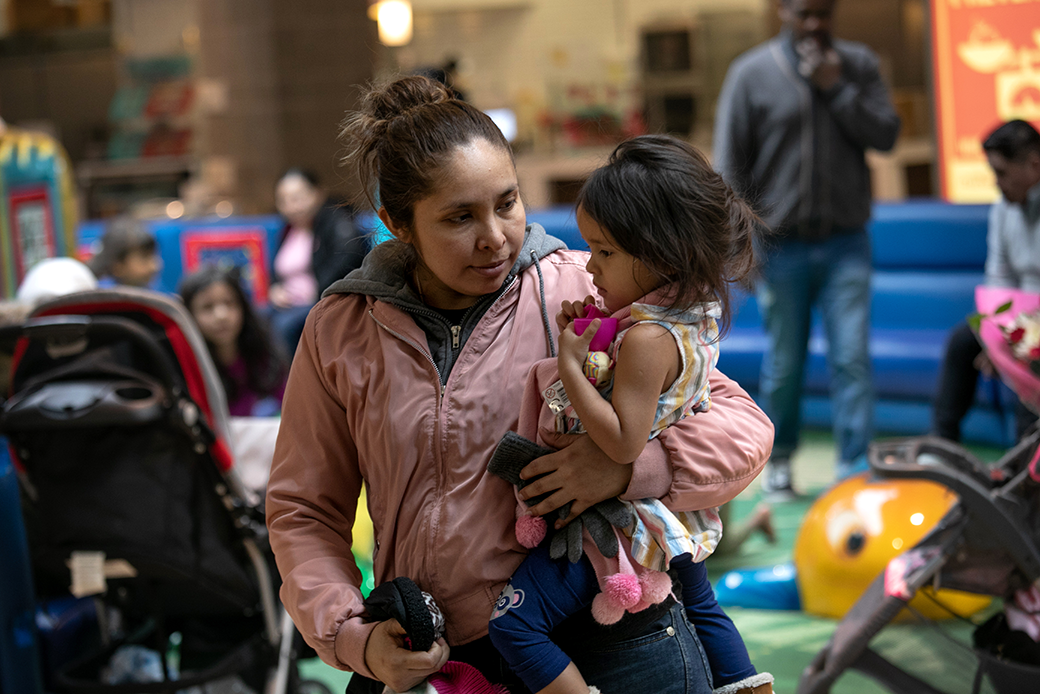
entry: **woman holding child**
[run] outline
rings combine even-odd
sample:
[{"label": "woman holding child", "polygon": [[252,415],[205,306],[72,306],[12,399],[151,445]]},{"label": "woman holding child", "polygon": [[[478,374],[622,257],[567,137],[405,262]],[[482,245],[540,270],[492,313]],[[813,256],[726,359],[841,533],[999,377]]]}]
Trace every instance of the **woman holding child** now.
[{"label": "woman holding child", "polygon": [[[489,118],[424,77],[408,77],[369,93],[346,127],[352,159],[370,196],[378,190],[379,216],[396,237],[371,251],[362,268],[335,284],[309,315],[285,393],[282,423],[268,488],[267,511],[272,544],[283,579],[282,599],[302,634],[328,664],[355,672],[348,692],[406,691],[453,659],[475,665],[490,681],[526,692],[489,642],[487,622],[502,590],[527,553],[514,536],[513,488],[485,468],[502,435],[516,428],[521,394],[531,365],[550,356],[559,336],[553,317],[561,304],[595,293],[584,252],[569,251],[537,225],[527,226],[510,148]],[[767,418],[740,388],[715,370],[710,377],[712,410],[677,422],[648,443],[632,465],[615,465],[585,435],[552,442],[565,448],[529,463],[521,475],[528,480],[544,473],[520,492],[527,499],[550,493],[530,510],[540,516],[572,501],[570,521],[595,503],[611,498],[660,498],[673,510],[706,509],[733,498],[756,476],[768,456],[773,431]],[[711,692],[711,684],[702,649],[679,604],[670,599],[606,628],[580,613],[564,622],[555,638],[593,684],[605,691]],[[375,528],[374,572],[377,584],[405,575],[434,597],[444,615],[446,634],[427,651],[408,651],[404,629],[395,621],[364,622],[359,572],[351,554],[351,530],[363,482]],[[681,662],[681,678],[656,668],[655,661]]]}]

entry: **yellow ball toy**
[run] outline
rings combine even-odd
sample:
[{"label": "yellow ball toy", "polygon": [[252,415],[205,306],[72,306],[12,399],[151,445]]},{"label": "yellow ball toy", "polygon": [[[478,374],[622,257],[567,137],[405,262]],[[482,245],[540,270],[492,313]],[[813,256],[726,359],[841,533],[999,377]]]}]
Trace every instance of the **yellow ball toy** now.
[{"label": "yellow ball toy", "polygon": [[[805,612],[823,617],[842,618],[892,558],[911,548],[931,530],[957,500],[957,495],[941,485],[926,480],[871,480],[867,472],[845,479],[817,499],[806,514],[794,546],[794,558],[802,607]],[[990,605],[990,597],[949,590],[934,591],[930,586],[922,589],[909,604],[930,619],[943,619],[955,616],[932,601],[930,596],[960,616],[968,616]],[[899,619],[910,618],[909,613],[903,609]]]}]

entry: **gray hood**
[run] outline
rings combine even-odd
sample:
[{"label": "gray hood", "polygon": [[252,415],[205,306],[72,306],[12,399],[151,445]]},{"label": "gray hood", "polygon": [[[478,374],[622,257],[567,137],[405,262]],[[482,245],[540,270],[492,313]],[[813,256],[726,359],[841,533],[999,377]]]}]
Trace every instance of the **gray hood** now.
[{"label": "gray hood", "polygon": [[[402,242],[392,239],[379,244],[368,253],[361,267],[353,271],[344,278],[335,282],[323,293],[323,297],[335,294],[360,294],[380,299],[403,308],[426,308],[410,285],[409,255]],[[523,244],[518,258],[497,294],[511,283],[516,276],[528,268],[536,261],[555,251],[567,248],[562,241],[547,234],[541,225],[534,223],[527,226]]]},{"label": "gray hood", "polygon": [[[404,243],[394,240],[383,242],[368,253],[361,267],[330,286],[323,294],[323,298],[335,294],[358,294],[372,297],[391,304],[409,313],[426,335],[429,353],[438,370],[442,385],[446,383],[449,374],[466,341],[485,313],[521,273],[549,254],[567,248],[563,242],[551,236],[538,224],[530,224],[526,229],[524,242],[517,260],[500,288],[494,292],[482,297],[466,311],[457,324],[453,324],[446,315],[426,305],[411,286],[411,255]],[[548,312],[544,304],[544,287],[541,291],[543,323],[550,346],[550,351],[554,351]],[[540,283],[542,272],[537,267]]]}]

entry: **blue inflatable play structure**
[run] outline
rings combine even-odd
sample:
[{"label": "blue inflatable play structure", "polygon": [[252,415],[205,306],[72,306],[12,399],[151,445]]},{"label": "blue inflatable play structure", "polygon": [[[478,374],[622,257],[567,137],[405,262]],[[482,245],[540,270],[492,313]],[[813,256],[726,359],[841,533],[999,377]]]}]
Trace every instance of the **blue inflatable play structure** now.
[{"label": "blue inflatable play structure", "polygon": [[[215,217],[183,220],[160,219],[144,222],[156,238],[157,250],[163,261],[163,267],[153,286],[157,290],[175,294],[180,278],[204,264],[211,263],[238,267],[253,300],[259,305],[266,304],[275,247],[284,222],[277,214],[224,218]],[[92,256],[105,228],[104,221],[94,220],[80,224],[78,232],[78,253],[83,259]]]},{"label": "blue inflatable play structure", "polygon": [[[870,341],[876,396],[875,416],[878,431],[890,434],[923,434],[929,430],[933,396],[949,330],[974,312],[974,289],[984,278],[988,205],[955,205],[932,200],[912,200],[904,203],[875,203],[869,228],[873,256],[871,337]],[[761,365],[767,342],[755,296],[744,293],[737,294],[733,324],[720,345],[719,368],[754,396],[758,390]],[[966,440],[1000,446],[1013,443],[1013,394],[997,381],[981,378],[976,403],[961,428]],[[825,342],[819,316],[814,317],[802,418],[806,425],[826,428],[831,424]],[[578,232],[572,207],[528,212],[529,221],[538,222],[573,248],[586,248]]]}]

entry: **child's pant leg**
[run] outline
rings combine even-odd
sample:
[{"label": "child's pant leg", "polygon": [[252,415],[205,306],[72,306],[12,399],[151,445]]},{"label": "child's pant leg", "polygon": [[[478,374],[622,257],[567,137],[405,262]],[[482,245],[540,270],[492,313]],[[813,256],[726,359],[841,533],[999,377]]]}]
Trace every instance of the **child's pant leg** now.
[{"label": "child's pant leg", "polygon": [[598,591],[596,577],[586,557],[573,564],[565,559],[554,560],[549,557],[547,543],[543,544],[532,551],[513,575],[496,604],[489,626],[491,641],[531,692],[537,692],[552,682],[571,662],[568,656],[549,639],[549,632],[566,618],[589,604]]},{"label": "child's pant leg", "polygon": [[711,668],[714,684],[718,687],[738,681],[756,674],[741,636],[732,621],[717,602],[703,562],[694,563],[689,554],[674,557],[671,567],[677,569],[683,592],[683,604],[703,646]]}]

